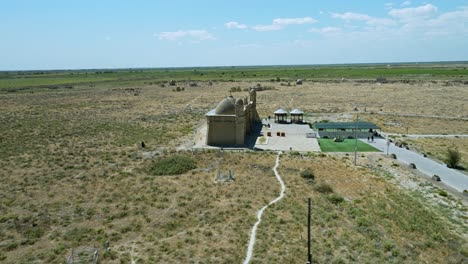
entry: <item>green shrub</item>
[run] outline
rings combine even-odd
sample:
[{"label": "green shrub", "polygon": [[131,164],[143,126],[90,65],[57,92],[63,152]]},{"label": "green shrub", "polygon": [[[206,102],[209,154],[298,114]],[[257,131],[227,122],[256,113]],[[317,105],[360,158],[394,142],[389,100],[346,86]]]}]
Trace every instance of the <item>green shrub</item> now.
[{"label": "green shrub", "polygon": [[322,183],[318,185],[315,188],[318,192],[323,193],[331,193],[333,192],[333,188],[329,185],[326,183]]},{"label": "green shrub", "polygon": [[446,197],[448,196],[448,193],[444,190],[440,190],[438,194],[441,196]]},{"label": "green shrub", "polygon": [[194,160],[187,156],[175,155],[176,156],[164,157],[159,159],[154,162],[153,163],[150,168],[150,173],[154,175],[177,175],[185,173],[191,170],[196,168],[196,164]]},{"label": "green shrub", "polygon": [[240,87],[238,86],[236,87],[231,87],[229,91],[232,92],[241,92],[242,91]]},{"label": "green shrub", "polygon": [[327,198],[331,203],[336,204],[337,204],[341,203],[345,201],[344,198],[336,194],[332,194],[328,196],[327,197]]},{"label": "green shrub", "polygon": [[304,170],[300,172],[300,176],[305,179],[315,180],[315,176],[313,172],[308,169],[307,169],[305,170]]},{"label": "green shrub", "polygon": [[461,160],[461,154],[459,150],[455,148],[449,148],[448,147],[446,160],[448,167],[452,168],[456,168]]},{"label": "green shrub", "polygon": [[24,236],[29,239],[37,239],[41,238],[44,234],[44,231],[39,227],[33,227],[26,229],[24,232]]},{"label": "green shrub", "polygon": [[468,244],[466,243],[462,245],[460,251],[460,252],[464,257],[468,257]]}]

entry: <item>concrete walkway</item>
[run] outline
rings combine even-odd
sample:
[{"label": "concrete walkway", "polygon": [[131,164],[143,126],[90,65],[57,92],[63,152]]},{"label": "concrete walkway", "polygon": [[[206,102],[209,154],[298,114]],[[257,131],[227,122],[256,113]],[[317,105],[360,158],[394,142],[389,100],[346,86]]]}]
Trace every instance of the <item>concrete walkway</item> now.
[{"label": "concrete walkway", "polygon": [[[429,177],[436,175],[440,176],[442,183],[443,183],[461,192],[466,189],[468,189],[468,176],[458,171],[453,169],[447,168],[445,164],[441,164],[412,151],[397,147],[392,143],[389,146],[389,154],[395,153],[398,160],[406,164],[414,163],[417,169]],[[368,143],[367,140],[362,140],[362,141],[371,145],[378,149],[383,151],[383,153],[387,153],[387,139],[376,138],[374,143]]]},{"label": "concrete walkway", "polygon": [[[448,134],[444,135],[440,134],[407,134],[409,135],[405,135],[405,137],[410,138],[464,138],[468,137],[468,135],[466,134]],[[385,137],[390,136],[401,136],[405,134],[387,133],[382,133],[384,132],[380,133]]]}]

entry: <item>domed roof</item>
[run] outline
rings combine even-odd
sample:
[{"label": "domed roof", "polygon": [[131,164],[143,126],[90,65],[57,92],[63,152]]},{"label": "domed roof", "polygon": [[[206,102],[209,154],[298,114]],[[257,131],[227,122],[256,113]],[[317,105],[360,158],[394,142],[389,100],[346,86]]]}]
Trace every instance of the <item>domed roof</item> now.
[{"label": "domed roof", "polygon": [[240,98],[239,97],[236,101],[236,105],[243,105],[243,100]]},{"label": "domed roof", "polygon": [[219,103],[215,109],[215,113],[218,115],[234,115],[235,113],[235,99],[231,96],[224,99]]},{"label": "domed roof", "polygon": [[304,112],[298,109],[295,109],[290,112],[292,114],[304,114]]},{"label": "domed roof", "polygon": [[287,114],[289,113],[285,110],[281,108],[280,108],[273,113],[275,114],[279,114],[284,115],[282,114]]}]

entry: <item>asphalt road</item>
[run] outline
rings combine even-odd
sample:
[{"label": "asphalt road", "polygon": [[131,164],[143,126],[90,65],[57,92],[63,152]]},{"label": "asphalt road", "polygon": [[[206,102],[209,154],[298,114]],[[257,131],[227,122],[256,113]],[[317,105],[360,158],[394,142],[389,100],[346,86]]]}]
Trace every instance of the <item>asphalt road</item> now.
[{"label": "asphalt road", "polygon": [[[468,176],[456,170],[448,168],[445,164],[442,164],[425,157],[415,152],[398,147],[391,143],[389,146],[389,155],[393,153],[396,154],[398,160],[406,164],[414,163],[417,169],[429,177],[431,177],[434,175],[438,175],[443,183],[461,192],[464,190],[468,190]],[[386,155],[387,151],[387,139],[376,138],[374,143],[368,143],[367,140],[361,140],[364,142],[370,144],[375,147],[383,151]]]}]

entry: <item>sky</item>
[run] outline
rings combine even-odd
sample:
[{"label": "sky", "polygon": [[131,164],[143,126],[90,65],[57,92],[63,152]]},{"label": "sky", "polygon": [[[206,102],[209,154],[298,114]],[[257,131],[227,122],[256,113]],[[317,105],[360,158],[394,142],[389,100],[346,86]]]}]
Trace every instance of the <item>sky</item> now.
[{"label": "sky", "polygon": [[242,0],[230,1],[208,0],[185,1],[179,0],[164,1],[156,0],[82,0],[78,1],[48,0],[0,0],[0,70],[27,70],[168,67],[262,65],[324,64],[447,61],[468,61],[468,0],[402,1],[361,0],[323,1],[301,0],[291,1],[275,0]]}]

